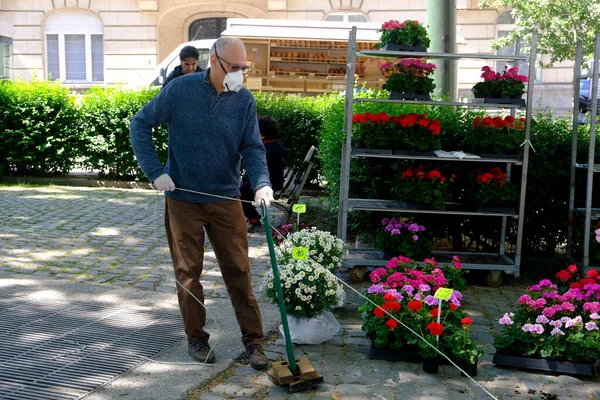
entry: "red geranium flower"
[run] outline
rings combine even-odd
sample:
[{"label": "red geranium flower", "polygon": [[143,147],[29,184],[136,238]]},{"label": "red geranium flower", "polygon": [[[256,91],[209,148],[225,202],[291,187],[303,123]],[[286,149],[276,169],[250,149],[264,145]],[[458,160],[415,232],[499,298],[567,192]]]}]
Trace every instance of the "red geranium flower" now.
[{"label": "red geranium flower", "polygon": [[577,268],[576,265],[570,265],[567,269],[568,271],[572,273],[576,273],[577,272]]},{"label": "red geranium flower", "polygon": [[416,300],[412,300],[408,302],[408,308],[413,311],[417,312],[421,310],[422,308],[422,304],[420,301]]},{"label": "red geranium flower", "polygon": [[373,312],[375,316],[380,318],[384,316],[385,314],[385,313],[384,309],[380,307],[376,307]]},{"label": "red geranium flower", "polygon": [[395,296],[389,293],[386,293],[383,298],[384,301],[394,301],[396,300]]},{"label": "red geranium flower", "polygon": [[565,282],[572,278],[572,277],[571,273],[565,270],[562,270],[557,273],[556,272],[556,276],[560,281]]},{"label": "red geranium flower", "polygon": [[393,330],[398,327],[396,326],[398,325],[396,320],[392,319],[389,319],[386,323],[386,325],[391,329],[389,330]]},{"label": "red geranium flower", "polygon": [[575,283],[571,283],[569,286],[570,289],[583,289],[583,284],[582,284],[578,282],[573,282]]},{"label": "red geranium flower", "polygon": [[461,322],[462,325],[465,326],[471,325],[473,321],[470,317],[466,317],[462,319]]},{"label": "red geranium flower", "polygon": [[587,277],[590,278],[595,278],[597,279],[599,274],[597,270],[593,269],[590,269],[587,273]]},{"label": "red geranium flower", "polygon": [[437,319],[438,313],[438,309],[439,311],[440,316],[442,314],[441,309],[440,311],[438,307],[434,308],[430,311],[430,313],[432,317],[436,317]]},{"label": "red geranium flower", "polygon": [[388,310],[398,311],[400,309],[400,305],[398,302],[394,301],[386,301],[382,307],[384,309],[387,311]]},{"label": "red geranium flower", "polygon": [[444,329],[442,325],[440,323],[434,322],[432,322],[427,325],[427,329],[429,330],[430,334],[434,335],[439,336],[441,335]]},{"label": "red geranium flower", "polygon": [[583,278],[579,280],[580,283],[584,285],[587,284],[595,284],[597,283],[595,279],[589,278]]}]

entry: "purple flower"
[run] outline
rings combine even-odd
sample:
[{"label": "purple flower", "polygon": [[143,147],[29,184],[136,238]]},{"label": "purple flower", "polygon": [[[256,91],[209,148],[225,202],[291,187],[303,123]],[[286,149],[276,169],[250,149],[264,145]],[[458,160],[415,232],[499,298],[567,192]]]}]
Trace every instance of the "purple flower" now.
[{"label": "purple flower", "polygon": [[567,311],[574,312],[575,310],[575,308],[573,304],[566,302],[565,302],[561,304],[561,306],[562,310]]},{"label": "purple flower", "polygon": [[559,335],[565,335],[565,334],[562,330],[557,327],[558,328],[554,328],[551,332],[551,335],[554,336],[558,334]]},{"label": "purple flower", "polygon": [[430,286],[426,284],[420,284],[419,287],[419,291],[423,292],[427,292],[431,290]]},{"label": "purple flower", "polygon": [[589,331],[591,331],[597,329],[597,327],[596,323],[592,321],[585,324],[585,328]]},{"label": "purple flower", "polygon": [[414,291],[414,287],[410,285],[404,285],[402,288],[402,290],[410,296],[413,292]]},{"label": "purple flower", "polygon": [[401,233],[399,229],[394,228],[394,229],[391,230],[391,234],[394,235],[400,235]]},{"label": "purple flower", "polygon": [[388,294],[393,294],[391,295],[395,296],[395,297],[397,301],[402,301],[404,297],[403,297],[401,293],[400,293],[395,289],[389,289],[385,292]]},{"label": "purple flower", "polygon": [[551,281],[547,279],[544,279],[539,282],[539,286],[543,287],[552,285],[552,282]]},{"label": "purple flower", "polygon": [[592,313],[591,315],[590,313],[590,318],[596,320],[600,319],[600,315],[597,313]]},{"label": "purple flower", "polygon": [[389,232],[393,229],[395,228],[391,225],[393,224],[390,224],[385,227],[385,231]]},{"label": "purple flower", "polygon": [[389,221],[389,220],[388,218],[384,218],[382,221],[383,226],[384,225],[388,225]]},{"label": "purple flower", "polygon": [[509,314],[505,314],[499,321],[499,324],[502,325],[512,325],[513,323],[513,322],[509,316],[507,315]]},{"label": "purple flower", "polygon": [[556,328],[561,328],[562,326],[562,322],[559,320],[554,320],[549,322],[550,325]]},{"label": "purple flower", "polygon": [[384,292],[385,291],[383,286],[381,285],[372,285],[372,286],[368,288],[367,292],[370,294],[383,294]]},{"label": "purple flower", "polygon": [[414,296],[414,300],[421,300],[421,294],[420,292],[418,293]]},{"label": "purple flower", "polygon": [[409,231],[413,232],[417,232],[419,231],[419,227],[418,224],[414,223],[411,223],[407,228]]},{"label": "purple flower", "polygon": [[414,241],[418,241],[418,239],[419,239],[417,235],[413,235],[412,238]]},{"label": "purple flower", "polygon": [[541,290],[541,286],[539,285],[533,285],[528,288],[529,291],[539,291]]},{"label": "purple flower", "polygon": [[449,302],[459,307],[461,306],[461,301],[463,297],[461,292],[457,290],[454,290],[451,295]]},{"label": "purple flower", "polygon": [[543,315],[540,315],[536,318],[536,322],[539,324],[545,324],[549,322],[549,321],[547,317]]},{"label": "purple flower", "polygon": [[439,301],[439,300],[435,298],[431,295],[429,295],[425,298],[424,303],[430,306],[438,305]]}]

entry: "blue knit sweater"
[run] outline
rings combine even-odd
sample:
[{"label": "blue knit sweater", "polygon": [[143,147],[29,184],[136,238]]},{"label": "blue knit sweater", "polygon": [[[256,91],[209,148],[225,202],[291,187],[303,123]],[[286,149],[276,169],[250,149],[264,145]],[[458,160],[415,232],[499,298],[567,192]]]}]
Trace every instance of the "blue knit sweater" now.
[{"label": "blue knit sweater", "polygon": [[[245,87],[238,92],[226,92],[218,95],[208,79],[209,70],[203,72],[185,75],[174,80],[143,108],[131,121],[130,136],[133,149],[142,170],[151,182],[166,172],[171,176],[177,188],[181,188],[228,197],[239,197],[240,162],[242,156],[253,187],[258,189],[270,185],[264,147],[261,141],[257,121],[255,99]],[[168,123],[168,160],[165,169],[161,164],[155,150],[151,130],[163,123]],[[182,201],[200,203],[221,201],[221,198],[176,190],[165,194]]]}]

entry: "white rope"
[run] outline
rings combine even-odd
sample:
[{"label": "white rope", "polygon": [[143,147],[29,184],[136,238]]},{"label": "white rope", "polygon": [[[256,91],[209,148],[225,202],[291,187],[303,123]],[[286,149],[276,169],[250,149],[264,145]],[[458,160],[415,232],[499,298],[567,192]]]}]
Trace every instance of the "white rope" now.
[{"label": "white rope", "polygon": [[[425,338],[398,319],[382,308],[380,306],[345,282],[309,256],[309,258],[318,266],[318,268],[332,276],[342,284],[376,307],[380,308],[389,316],[421,340],[423,341],[435,351],[447,360],[462,373],[479,387],[494,400],[499,400],[494,396],[449,358],[449,357],[434,346],[429,343]],[[283,237],[285,241],[290,241],[285,236],[280,233],[277,229],[272,226],[270,227],[279,235]],[[290,242],[289,243],[294,244]]]},{"label": "white rope", "polygon": [[[389,317],[393,319],[410,332],[423,341],[435,351],[447,360],[463,374],[480,388],[488,395],[495,400],[499,400],[494,396],[480,384],[476,381],[456,364],[449,357],[434,346],[429,343],[425,338],[411,328],[382,308],[382,309]],[[316,261],[309,257],[321,270],[332,276],[338,281],[365,300],[369,302],[376,307],[380,307],[378,305],[338,277],[330,271],[322,266]],[[216,197],[230,200],[243,201],[253,204],[255,203],[249,201],[217,195],[195,191],[187,189],[177,188],[175,189],[203,195]],[[208,311],[200,301],[176,279],[176,282],[187,291]],[[275,230],[278,235],[282,236],[284,240],[289,241],[274,226],[270,225],[271,229]]]}]

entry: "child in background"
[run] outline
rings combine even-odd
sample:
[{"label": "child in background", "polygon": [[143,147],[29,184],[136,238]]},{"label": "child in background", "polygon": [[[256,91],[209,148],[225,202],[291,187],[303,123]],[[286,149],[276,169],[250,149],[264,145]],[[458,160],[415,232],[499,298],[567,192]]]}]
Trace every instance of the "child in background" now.
[{"label": "child in background", "polygon": [[[258,116],[259,128],[262,140],[266,150],[266,156],[271,184],[273,191],[279,190],[283,187],[284,173],[284,155],[285,149],[277,140],[280,133],[280,127],[276,119],[269,116]],[[250,203],[242,202],[243,211],[248,221],[248,232],[253,233],[263,228],[260,220],[261,216],[257,211]],[[242,184],[240,188],[241,196],[241,200],[254,201],[254,192],[246,174],[242,175]]]}]

